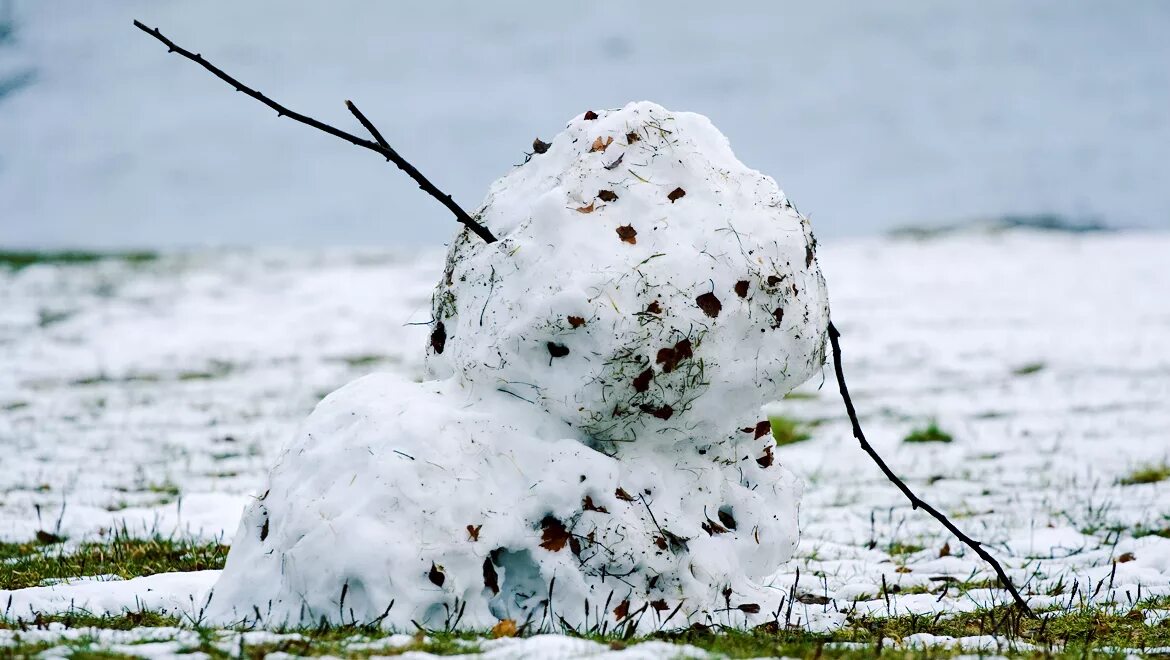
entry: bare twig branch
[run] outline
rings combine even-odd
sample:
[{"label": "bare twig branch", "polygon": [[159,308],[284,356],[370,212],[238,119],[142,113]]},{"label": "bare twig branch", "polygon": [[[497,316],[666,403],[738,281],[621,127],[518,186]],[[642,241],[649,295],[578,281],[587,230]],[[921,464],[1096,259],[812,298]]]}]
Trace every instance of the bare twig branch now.
[{"label": "bare twig branch", "polygon": [[1011,594],[1017,606],[1029,616],[1036,617],[996,559],[982,547],[981,543],[966,535],[943,514],[917,496],[887,465],[866,439],[862,430],[844,378],[839,340],[840,333],[830,321],[828,328],[828,334],[832,348],[835,372],[842,398],[852,425],[853,435],[859,442],[862,448],[873,460],[889,480],[896,485],[909,500],[913,509],[921,509],[930,515],[992,567],[1001,582]]},{"label": "bare twig branch", "polygon": [[289,109],[242,83],[212,64],[200,55],[182,48],[166,37],[156,28],[150,28],[135,19],[134,25],[166,45],[170,53],[174,52],[198,64],[234,88],[276,111],[279,116],[284,116],[364,148],[379,153],[411,177],[422,189],[441,203],[454,214],[457,220],[486,242],[491,243],[497,240],[491,232],[468,214],[448,195],[442,192],[413,166],[392,149],[373,126],[352,103],[347,102],[348,107],[378,141],[367,140]]}]

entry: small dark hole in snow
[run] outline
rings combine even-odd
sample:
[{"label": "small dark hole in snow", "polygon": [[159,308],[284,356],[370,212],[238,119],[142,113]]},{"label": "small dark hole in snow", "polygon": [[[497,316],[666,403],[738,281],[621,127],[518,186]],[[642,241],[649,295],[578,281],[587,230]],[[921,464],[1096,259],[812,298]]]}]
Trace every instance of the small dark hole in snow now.
[{"label": "small dark hole in snow", "polygon": [[737,528],[737,524],[732,514],[732,509],[728,506],[723,506],[718,511],[718,519],[723,526],[731,530],[735,530]]},{"label": "small dark hole in snow", "polygon": [[485,588],[490,589],[494,595],[500,592],[498,580],[498,574],[490,558],[485,558],[483,565],[483,577]]}]

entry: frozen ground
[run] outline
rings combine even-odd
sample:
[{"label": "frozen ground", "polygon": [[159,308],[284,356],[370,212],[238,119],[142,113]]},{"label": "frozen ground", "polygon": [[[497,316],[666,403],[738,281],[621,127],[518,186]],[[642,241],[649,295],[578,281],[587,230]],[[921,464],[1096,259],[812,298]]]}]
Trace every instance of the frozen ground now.
[{"label": "frozen ground", "polygon": [[[820,254],[843,343],[846,371],[869,437],[910,484],[1000,556],[1038,609],[1113,602],[1120,607],[1149,596],[1170,594],[1170,539],[1156,534],[1170,528],[1170,481],[1119,486],[1137,468],[1170,462],[1170,236],[1162,234],[1067,235],[1019,232],[996,235],[957,235],[926,241],[871,239],[825,244]],[[26,541],[42,529],[77,540],[100,537],[124,521],[132,533],[175,533],[230,540],[242,509],[283,441],[323,394],[364,373],[380,369],[420,375],[426,326],[431,288],[443,260],[438,253],[409,256],[382,251],[198,253],[141,264],[35,265],[0,277],[0,540]],[[913,512],[851,440],[829,369],[776,407],[783,415],[811,424],[811,440],[778,449],[777,458],[807,480],[799,557],[772,584],[799,597],[787,621],[818,631],[843,626],[851,614],[959,611],[1006,600],[1004,592],[981,586],[991,574],[952,539],[948,539],[931,520]],[[0,593],[8,618],[80,607],[96,613],[139,607],[193,614],[216,572],[162,575],[123,582],[82,582]],[[186,646],[180,630],[103,633],[103,649],[153,635],[143,652],[169,653]],[[906,444],[901,438],[932,419],[955,437],[952,443]],[[558,639],[501,643],[539,655],[547,644],[577,643]],[[36,632],[64,642],[76,631]]]}]

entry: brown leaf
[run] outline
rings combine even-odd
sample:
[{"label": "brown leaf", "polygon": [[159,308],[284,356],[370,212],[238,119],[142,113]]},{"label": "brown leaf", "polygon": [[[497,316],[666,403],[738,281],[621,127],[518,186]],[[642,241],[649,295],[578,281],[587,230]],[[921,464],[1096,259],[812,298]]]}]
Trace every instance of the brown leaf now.
[{"label": "brown leaf", "polygon": [[774,320],[772,325],[773,329],[781,327],[783,320],[784,314],[784,310],[782,307],[778,307],[772,311],[772,315]]},{"label": "brown leaf", "polygon": [[640,136],[635,132],[631,132],[626,133],[627,144],[632,144],[641,140]]},{"label": "brown leaf", "polygon": [[552,516],[546,516],[542,522],[542,539],[540,546],[550,551],[555,552],[562,550],[566,545],[570,538],[570,534],[561,522]]},{"label": "brown leaf", "polygon": [[748,294],[749,282],[746,280],[740,280],[735,284],[734,289],[735,293],[741,298],[746,298]]},{"label": "brown leaf", "polygon": [[647,313],[656,314],[661,314],[662,310],[661,306],[658,300],[654,300],[648,305],[645,310]]},{"label": "brown leaf", "polygon": [[764,456],[757,458],[756,460],[760,467],[765,468],[769,467],[774,464],[774,459],[772,447],[770,445],[765,447]]},{"label": "brown leaf", "polygon": [[433,561],[432,565],[428,573],[428,577],[429,581],[437,586],[442,587],[446,579],[441,567],[437,566]]},{"label": "brown leaf", "polygon": [[939,550],[938,557],[943,558],[941,557],[946,557],[951,555],[951,549],[949,545],[949,542],[945,542],[941,549]]},{"label": "brown leaf", "polygon": [[615,230],[621,241],[631,244],[636,244],[637,231],[630,225],[623,226],[620,226]]},{"label": "brown leaf", "polygon": [[607,137],[604,141],[599,135],[591,145],[590,152],[604,152],[613,141],[613,137]]},{"label": "brown leaf", "polygon": [[647,368],[636,377],[633,381],[633,386],[636,392],[640,393],[647,391],[654,375],[654,372],[652,368]]},{"label": "brown leaf", "polygon": [[583,317],[579,316],[569,315],[567,319],[572,328],[576,329],[584,325],[586,321]]},{"label": "brown leaf", "polygon": [[592,213],[595,209],[595,203],[590,201],[590,204],[586,206],[576,208],[575,210],[581,213],[586,214]]},{"label": "brown leaf", "polygon": [[693,357],[692,345],[689,339],[683,339],[678,342],[672,347],[664,348],[659,350],[656,356],[656,362],[663,365],[663,371],[668,374],[675,369],[682,361]]},{"label": "brown leaf", "polygon": [[658,612],[662,612],[669,609],[668,605],[664,599],[659,599],[650,602],[651,607]]},{"label": "brown leaf", "polygon": [[709,292],[701,295],[696,298],[696,303],[708,317],[714,318],[719,315],[722,306],[720,301],[714,294]]},{"label": "brown leaf", "polygon": [[633,502],[634,498],[626,491],[623,488],[619,487],[615,489],[615,497],[620,500],[628,502]]},{"label": "brown leaf", "polygon": [[618,195],[611,190],[599,190],[597,194],[598,198],[605,202],[613,202],[618,199]]},{"label": "brown leaf", "polygon": [[589,109],[584,115],[584,120],[596,120],[598,117],[597,113]]},{"label": "brown leaf", "polygon": [[56,534],[48,532],[44,530],[38,530],[35,535],[35,538],[38,543],[42,545],[50,545],[65,542],[65,538]]},{"label": "brown leaf", "polygon": [[516,637],[518,630],[515,621],[511,619],[503,619],[492,627],[490,635],[494,639],[509,637]]},{"label": "brown leaf", "polygon": [[757,423],[754,429],[754,439],[758,439],[771,433],[771,425],[769,420],[764,420]]},{"label": "brown leaf", "polygon": [[551,145],[548,143],[544,142],[538,137],[533,140],[532,147],[534,154],[543,154],[547,152]]},{"label": "brown leaf", "polygon": [[477,542],[479,539],[479,535],[482,525],[474,525],[468,524],[466,527],[469,537],[469,541],[473,542]]},{"label": "brown leaf", "polygon": [[759,613],[761,609],[760,605],[753,603],[746,603],[736,606],[740,611],[751,614],[755,614]]},{"label": "brown leaf", "polygon": [[567,356],[570,352],[568,348],[562,344],[551,342],[547,342],[546,345],[548,351],[552,358],[559,358]]},{"label": "brown leaf", "polygon": [[1126,563],[1135,560],[1136,558],[1135,554],[1131,552],[1127,552],[1117,557],[1117,563]]},{"label": "brown leaf", "polygon": [[701,524],[701,528],[711,536],[727,533],[730,531],[718,523],[714,522],[709,519],[707,521]]},{"label": "brown leaf", "polygon": [[441,354],[444,349],[447,336],[444,323],[442,321],[438,321],[430,336],[430,343],[432,348],[436,354]]},{"label": "brown leaf", "polygon": [[667,420],[671,418],[674,412],[672,406],[666,405],[657,408],[649,404],[644,404],[639,408],[643,411],[653,415],[653,416],[662,420]]},{"label": "brown leaf", "polygon": [[675,189],[668,194],[668,199],[673,203],[686,195],[686,191],[680,187],[676,187]]},{"label": "brown leaf", "polygon": [[498,582],[498,575],[493,563],[490,558],[485,558],[483,565],[483,578],[485,587],[491,590],[493,594],[498,594],[500,590]]},{"label": "brown leaf", "polygon": [[620,620],[625,618],[629,615],[630,602],[628,599],[622,601],[614,608],[613,613],[616,620]]},{"label": "brown leaf", "polygon": [[608,513],[607,509],[602,506],[596,506],[590,495],[586,495],[582,504],[582,508],[587,511],[592,511],[602,513]]}]

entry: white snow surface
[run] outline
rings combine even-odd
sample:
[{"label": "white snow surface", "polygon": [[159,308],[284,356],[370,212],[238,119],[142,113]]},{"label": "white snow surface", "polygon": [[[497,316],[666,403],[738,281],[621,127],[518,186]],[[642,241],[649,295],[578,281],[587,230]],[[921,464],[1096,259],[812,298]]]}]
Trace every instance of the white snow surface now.
[{"label": "white snow surface", "polygon": [[[981,540],[1001,559],[1035,608],[1115,605],[1123,610],[1140,598],[1170,594],[1170,540],[1154,534],[1170,527],[1170,482],[1119,484],[1137,468],[1170,460],[1170,362],[1169,235],[1135,233],[1081,235],[1011,232],[1003,234],[958,234],[930,241],[869,239],[823,245],[818,255],[833,290],[834,319],[842,331],[846,372],[870,440],[911,486]],[[327,393],[368,372],[386,372],[421,381],[428,326],[406,324],[428,320],[431,291],[442,270],[442,255],[340,250],[328,252],[238,252],[167,256],[149,264],[37,265],[0,277],[0,539],[28,540],[37,529],[54,530],[74,541],[100,537],[125,518],[137,532],[183,533],[232,540],[242,509],[314,404]],[[851,439],[830,367],[773,409],[812,424],[809,441],[776,449],[776,459],[807,482],[800,509],[801,539],[795,557],[764,583],[797,596],[790,622],[819,631],[841,626],[847,613],[956,612],[1007,599],[1003,590],[957,590],[949,580],[983,582],[992,574],[925,515],[913,511]],[[195,579],[105,581],[106,607],[131,609],[146,595],[191,605],[195,617],[213,573]],[[0,604],[13,599],[12,617],[79,607],[90,583],[71,583],[0,593]],[[910,445],[900,439],[932,418],[956,437],[950,444]],[[133,631],[137,638],[182,639],[181,631]],[[963,647],[994,644],[995,640],[969,639]],[[916,553],[896,550],[894,544],[922,546]],[[883,577],[894,593],[881,598]]]},{"label": "white snow surface", "polygon": [[[645,102],[573,119],[548,149],[497,182],[477,216],[501,239],[490,245],[462,229],[435,294],[430,371],[443,379],[414,383],[394,375],[366,376],[324,399],[279,459],[262,494],[248,508],[207,612],[210,622],[281,626],[378,621],[395,630],[413,626],[486,628],[502,619],[583,627],[624,609],[635,627],[653,631],[669,618],[710,623],[729,607],[743,607],[761,620],[783,595],[760,585],[790,557],[798,541],[799,480],[775,462],[770,435],[757,429],[762,405],[807,379],[823,363],[827,302],[808,222],[793,209],[771,179],[741,165],[708,119]],[[618,233],[633,223],[641,240]]]}]

